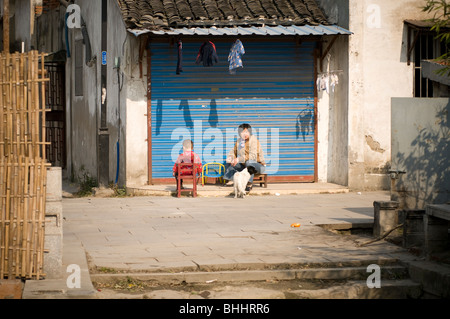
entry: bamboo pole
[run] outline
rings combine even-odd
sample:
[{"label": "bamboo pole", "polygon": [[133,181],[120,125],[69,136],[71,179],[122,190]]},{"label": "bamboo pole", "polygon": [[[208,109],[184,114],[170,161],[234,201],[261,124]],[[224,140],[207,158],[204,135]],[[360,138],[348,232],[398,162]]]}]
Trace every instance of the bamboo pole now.
[{"label": "bamboo pole", "polygon": [[28,157],[25,157],[24,164],[24,176],[23,191],[22,189],[23,195],[23,221],[22,240],[22,244],[23,252],[22,250],[21,271],[21,276],[22,278],[26,277],[26,273],[27,253],[29,249],[29,244],[27,235],[28,233],[28,227],[29,213],[28,209],[29,195],[29,182],[28,178],[29,174],[29,161]]},{"label": "bamboo pole", "polygon": [[31,200],[29,210],[30,216],[29,221],[30,225],[28,234],[26,235],[28,236],[27,240],[30,244],[27,257],[26,271],[27,275],[32,273],[32,266],[34,254],[34,240],[35,218],[35,181],[36,177],[35,172],[35,164],[34,159],[31,159],[30,172],[30,198]]},{"label": "bamboo pole", "polygon": [[11,167],[7,165],[6,174],[6,220],[4,225],[5,233],[5,255],[4,259],[5,265],[5,271],[7,271],[9,278],[11,274],[9,264],[9,258],[10,252],[9,247],[10,215],[10,193]]},{"label": "bamboo pole", "polygon": [[35,170],[37,179],[36,182],[36,212],[35,210],[36,216],[36,222],[34,231],[35,239],[34,237],[35,243],[35,257],[33,265],[34,265],[33,273],[35,274],[37,280],[39,278],[39,268],[38,268],[40,261],[40,217],[41,196],[41,182],[40,163],[40,159],[36,156],[35,163]]},{"label": "bamboo pole", "polygon": [[0,54],[0,120],[1,124],[0,135],[0,279],[20,277],[29,279],[46,277],[43,272],[45,233],[45,211],[47,174],[46,145],[51,144],[46,142],[46,109],[45,105],[46,83],[50,80],[46,78],[45,62],[45,55],[33,51],[25,54],[10,54],[6,52]]},{"label": "bamboo pole", "polygon": [[[33,141],[33,115],[30,108],[30,100],[32,99],[31,94],[32,87],[28,81],[31,79],[31,55],[29,52],[26,56],[27,62],[27,72],[26,83],[27,95],[26,93],[27,100],[27,104],[28,124],[29,142]],[[31,143],[27,144],[28,151],[27,155],[31,158],[33,158],[33,151]]]},{"label": "bamboo pole", "polygon": [[18,121],[17,116],[18,118],[18,112],[17,114],[18,107],[16,99],[16,82],[15,84],[16,76],[16,71],[17,67],[16,63],[15,54],[10,54],[10,72],[9,81],[10,81],[9,85],[10,97],[12,112],[12,128],[11,126],[12,136],[11,134],[12,140],[13,154],[18,155],[19,153],[17,141],[19,137],[19,133],[17,129]]},{"label": "bamboo pole", "polygon": [[[1,206],[0,207],[0,219],[1,223],[0,228],[1,226],[0,239],[0,280],[4,278],[5,270],[6,244],[5,230],[6,226],[6,198],[1,198],[0,201]],[[6,162],[4,157],[0,157],[0,194],[6,193],[6,177],[5,172],[6,166]]]},{"label": "bamboo pole", "polygon": [[45,214],[46,192],[46,170],[45,161],[43,158],[39,158],[40,170],[40,175],[39,173],[40,181],[40,196],[39,217],[38,230],[39,234],[39,238],[38,240],[39,244],[37,265],[38,269],[37,270],[37,279],[38,281],[41,277],[46,275],[43,272],[43,259],[44,255],[45,235]]},{"label": "bamboo pole", "polygon": [[24,103],[24,99],[23,82],[22,84],[23,78],[24,67],[23,62],[23,54],[20,54],[19,56],[18,79],[17,77],[18,84],[18,88],[17,92],[20,110],[20,139],[21,137],[20,153],[24,156],[26,156],[25,152],[26,148],[26,109]]},{"label": "bamboo pole", "polygon": [[[6,82],[3,88],[3,93],[4,103],[6,111],[6,123],[7,121],[5,128],[5,142],[6,150],[5,148],[6,156],[8,156],[11,152],[10,146],[11,138],[11,113],[9,97],[9,84],[7,83]],[[4,66],[3,70],[4,74],[4,78],[5,80],[9,78],[9,53],[5,53],[4,62]]]},{"label": "bamboo pole", "polygon": [[[46,110],[45,91],[45,87],[46,83],[44,82],[40,82],[41,88],[41,99],[42,121],[41,139],[45,144],[46,138]],[[45,54],[41,54],[40,56],[41,68],[40,76],[39,80],[44,79],[46,74],[45,65]],[[44,143],[42,146],[42,156],[41,154],[42,159],[46,160],[46,146]]]},{"label": "bamboo pole", "polygon": [[4,84],[3,85],[4,79],[3,74],[5,65],[4,64],[4,60],[2,55],[0,53],[0,65],[2,72],[0,72],[0,121],[2,125],[3,129],[0,130],[0,143],[2,143],[0,146],[0,158],[3,158],[5,155],[5,145],[4,143],[5,137],[4,133],[6,125],[6,120],[5,116],[6,114],[5,105],[3,100]]},{"label": "bamboo pole", "polygon": [[[11,197],[10,220],[10,256],[9,260],[11,272],[11,276],[17,272],[15,261],[16,254],[18,242],[17,241],[17,220],[18,214],[17,216],[18,211],[17,204],[17,196],[18,170],[18,166],[11,166],[12,170],[11,183]],[[17,158],[13,158],[14,161],[17,161]]]},{"label": "bamboo pole", "polygon": [[24,178],[23,161],[23,156],[20,154],[19,159],[18,176],[16,201],[17,205],[17,212],[16,227],[17,231],[16,235],[17,247],[15,259],[16,266],[16,270],[15,272],[16,276],[21,273],[21,262],[22,244],[23,246],[22,240],[23,222],[24,218],[23,216],[24,212],[23,207],[23,182]]}]

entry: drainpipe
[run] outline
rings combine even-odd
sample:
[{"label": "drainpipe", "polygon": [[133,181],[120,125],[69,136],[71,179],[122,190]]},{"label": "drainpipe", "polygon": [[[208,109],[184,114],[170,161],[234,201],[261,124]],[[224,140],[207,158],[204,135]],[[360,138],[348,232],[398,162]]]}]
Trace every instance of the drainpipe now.
[{"label": "drainpipe", "polygon": [[5,53],[9,53],[10,51],[10,19],[9,14],[10,16],[10,9],[9,11],[10,5],[9,0],[4,0],[3,3],[3,49]]},{"label": "drainpipe", "polygon": [[108,0],[102,0],[102,20],[101,25],[102,33],[101,46],[102,54],[101,77],[101,101],[100,126],[98,139],[99,143],[98,158],[98,179],[100,186],[108,186],[109,180],[109,130],[107,126],[107,67],[104,55],[107,53],[108,29],[107,22],[108,12],[107,8],[108,4]]}]

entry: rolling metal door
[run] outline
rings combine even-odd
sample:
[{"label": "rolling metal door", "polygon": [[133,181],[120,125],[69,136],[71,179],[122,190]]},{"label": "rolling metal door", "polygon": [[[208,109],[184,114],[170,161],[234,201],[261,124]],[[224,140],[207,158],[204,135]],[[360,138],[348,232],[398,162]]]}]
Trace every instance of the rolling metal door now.
[{"label": "rolling metal door", "polygon": [[194,151],[200,155],[203,163],[215,161],[224,162],[227,154],[234,145],[238,126],[243,123],[250,123],[263,146],[269,175],[279,180],[313,181],[315,162],[314,101],[314,72],[313,55],[314,43],[304,43],[297,45],[292,42],[273,42],[269,43],[243,42],[246,53],[243,58],[245,68],[239,68],[234,76],[228,72],[228,55],[233,42],[217,42],[213,40],[221,62],[211,67],[194,64],[202,42],[183,43],[183,73],[176,75],[177,55],[176,45],[164,43],[152,43],[151,48],[151,74],[152,88],[151,95],[152,117],[152,180],[172,178],[171,170],[176,156],[180,153],[182,140],[189,137],[195,142]]}]

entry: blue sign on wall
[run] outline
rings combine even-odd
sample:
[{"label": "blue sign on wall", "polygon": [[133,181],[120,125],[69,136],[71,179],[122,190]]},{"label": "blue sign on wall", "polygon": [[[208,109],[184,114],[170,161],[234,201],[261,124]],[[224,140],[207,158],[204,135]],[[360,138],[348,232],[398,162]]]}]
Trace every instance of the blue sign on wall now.
[{"label": "blue sign on wall", "polygon": [[106,51],[102,51],[102,65],[107,65],[107,53]]}]

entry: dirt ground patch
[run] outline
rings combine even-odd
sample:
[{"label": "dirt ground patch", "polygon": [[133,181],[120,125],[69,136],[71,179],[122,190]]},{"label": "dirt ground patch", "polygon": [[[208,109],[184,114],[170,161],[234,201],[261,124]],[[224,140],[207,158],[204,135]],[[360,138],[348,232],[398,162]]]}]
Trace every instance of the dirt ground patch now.
[{"label": "dirt ground patch", "polygon": [[331,286],[342,285],[347,282],[344,280],[316,280],[312,281],[304,280],[276,280],[244,282],[222,282],[198,283],[163,284],[139,281],[132,278],[127,278],[127,280],[105,283],[93,283],[98,292],[97,297],[101,299],[209,299],[221,299],[225,298],[238,299],[296,299],[295,294],[290,292],[300,290],[309,290],[324,289]]}]

